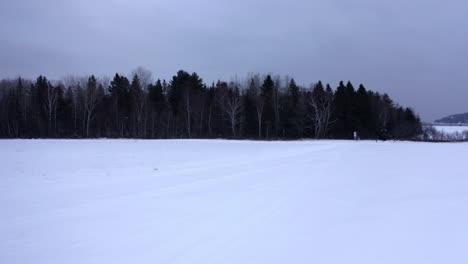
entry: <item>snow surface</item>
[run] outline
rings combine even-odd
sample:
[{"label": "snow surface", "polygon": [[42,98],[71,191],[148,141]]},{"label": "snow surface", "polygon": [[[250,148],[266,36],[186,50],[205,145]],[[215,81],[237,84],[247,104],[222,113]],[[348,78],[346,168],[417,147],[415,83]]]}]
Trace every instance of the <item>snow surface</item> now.
[{"label": "snow surface", "polygon": [[464,131],[468,131],[468,126],[447,126],[435,125],[434,128],[440,132],[442,132],[450,134],[459,133],[463,133]]},{"label": "snow surface", "polygon": [[432,143],[353,141],[317,141],[269,142],[202,140],[0,140],[0,263],[10,264],[135,263],[236,263],[320,263],[393,264],[468,263],[468,173],[467,169],[468,143]]}]

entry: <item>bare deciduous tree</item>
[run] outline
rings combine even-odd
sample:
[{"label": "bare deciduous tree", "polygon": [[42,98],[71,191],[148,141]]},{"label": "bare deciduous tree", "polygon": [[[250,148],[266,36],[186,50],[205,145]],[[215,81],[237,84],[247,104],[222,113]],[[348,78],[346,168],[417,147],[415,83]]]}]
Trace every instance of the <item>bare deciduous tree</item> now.
[{"label": "bare deciduous tree", "polygon": [[309,106],[312,108],[308,115],[313,124],[316,138],[321,138],[325,136],[331,123],[331,119],[333,100],[333,93],[327,89],[326,92],[320,82],[313,89],[308,101]]},{"label": "bare deciduous tree", "polygon": [[136,75],[137,75],[141,86],[144,91],[145,91],[149,88],[148,87],[153,81],[152,72],[147,69],[141,66],[140,66],[133,70],[132,73],[132,77]]},{"label": "bare deciduous tree", "polygon": [[239,122],[239,118],[242,110],[242,104],[239,89],[235,83],[230,83],[230,87],[227,90],[225,95],[223,96],[224,98],[223,108],[229,119],[231,128],[232,136],[236,138],[236,128]]},{"label": "bare deciduous tree", "polygon": [[44,99],[44,107],[47,114],[48,122],[48,134],[51,135],[52,133],[52,121],[55,108],[56,110],[57,99],[58,97],[57,88],[52,85],[49,83],[47,83],[46,95]]}]

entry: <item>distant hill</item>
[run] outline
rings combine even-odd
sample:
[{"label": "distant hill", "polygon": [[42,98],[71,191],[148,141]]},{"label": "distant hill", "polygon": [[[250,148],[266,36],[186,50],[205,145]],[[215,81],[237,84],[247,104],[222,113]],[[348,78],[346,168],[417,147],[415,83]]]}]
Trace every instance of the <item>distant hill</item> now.
[{"label": "distant hill", "polygon": [[468,124],[468,113],[464,113],[463,114],[459,114],[451,115],[434,121],[437,123],[452,124]]}]

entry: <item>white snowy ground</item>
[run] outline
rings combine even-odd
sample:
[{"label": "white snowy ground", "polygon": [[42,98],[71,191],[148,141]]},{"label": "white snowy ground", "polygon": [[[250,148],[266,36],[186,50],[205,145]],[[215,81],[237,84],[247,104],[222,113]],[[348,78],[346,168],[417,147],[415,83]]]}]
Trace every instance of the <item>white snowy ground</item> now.
[{"label": "white snowy ground", "polygon": [[409,142],[337,141],[262,142],[210,140],[172,140],[164,141],[124,140],[0,140],[0,263],[8,264],[141,263],[185,263],[189,264],[224,263],[278,263],[415,264],[468,263],[468,144],[414,143]]}]

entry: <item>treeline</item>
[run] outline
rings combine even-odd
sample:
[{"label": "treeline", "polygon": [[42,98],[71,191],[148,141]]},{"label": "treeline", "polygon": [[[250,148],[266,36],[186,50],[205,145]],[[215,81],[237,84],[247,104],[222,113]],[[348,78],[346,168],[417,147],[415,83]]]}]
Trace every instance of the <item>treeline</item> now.
[{"label": "treeline", "polygon": [[336,89],[319,81],[310,87],[299,87],[293,79],[255,75],[250,76],[243,81],[219,81],[207,86],[196,73],[180,71],[168,81],[159,79],[153,83],[150,71],[139,68],[129,78],[116,73],[112,80],[93,76],[83,78],[69,77],[53,82],[41,75],[34,81],[22,79],[0,81],[0,137],[7,138],[95,138],[99,137],[118,138],[249,138],[253,139],[352,138],[355,130],[362,139],[382,138],[409,139],[421,133],[421,122],[411,109],[397,106],[388,95],[366,90],[362,84],[357,89],[349,82],[345,85],[342,81]]},{"label": "treeline", "polygon": [[422,129],[422,133],[415,139],[418,140],[428,142],[467,142],[468,140],[468,130],[464,131],[459,131],[450,133],[442,131],[437,130],[435,127],[429,124],[424,124]]}]

